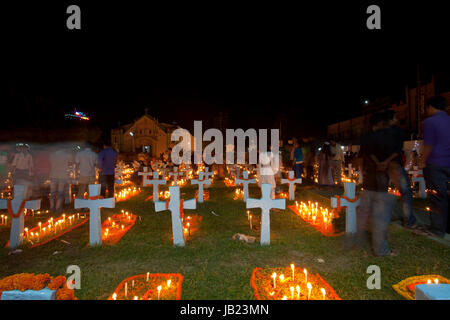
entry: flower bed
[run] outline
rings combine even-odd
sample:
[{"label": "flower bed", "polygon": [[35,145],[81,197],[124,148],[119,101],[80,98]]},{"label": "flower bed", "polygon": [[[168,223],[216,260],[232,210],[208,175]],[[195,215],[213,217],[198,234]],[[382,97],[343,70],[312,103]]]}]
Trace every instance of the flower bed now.
[{"label": "flower bed", "polygon": [[[35,227],[29,230],[26,227],[24,230],[24,243],[30,246],[30,248],[34,248],[45,244],[60,237],[65,234],[81,226],[86,223],[89,219],[89,214],[85,212],[86,213],[75,213],[67,216],[64,214],[60,217],[56,219],[52,218],[44,223],[40,223]],[[9,247],[9,241],[6,245],[6,247]]]},{"label": "flower bed", "polygon": [[315,205],[308,201],[308,203],[301,202],[301,203],[296,202],[296,204],[288,207],[292,211],[306,222],[315,228],[321,233],[326,236],[339,236],[345,233],[343,232],[336,232],[333,220],[338,218],[335,210],[330,211],[321,207],[319,208]]},{"label": "flower bed", "polygon": [[402,281],[397,284],[393,285],[393,289],[398,293],[405,298],[409,300],[415,300],[415,286],[420,284],[435,283],[450,284],[450,280],[439,275],[424,275],[422,276],[418,276],[410,277]]},{"label": "flower bed", "polygon": [[[341,300],[332,287],[321,278],[319,274],[314,275],[306,273],[304,269],[291,265],[291,268],[269,268],[265,269],[259,268],[255,268],[252,273],[250,284],[254,291],[255,296],[257,300]],[[307,289],[309,285],[311,289]],[[291,275],[294,271],[294,276]]]},{"label": "flower bed", "polygon": [[74,290],[67,287],[66,277],[62,276],[58,276],[54,278],[47,274],[38,274],[36,275],[28,273],[20,273],[22,274],[17,274],[6,277],[0,280],[0,298],[3,291],[19,290],[23,292],[27,290],[41,290],[47,287],[48,289],[52,290],[56,290],[56,300],[77,300],[74,294]]},{"label": "flower bed", "polygon": [[130,277],[122,281],[115,290],[108,300],[180,300],[181,296],[183,276],[180,274],[162,274],[158,273],[154,274],[147,273]]},{"label": "flower bed", "polygon": [[122,210],[122,214],[115,214],[111,217],[104,221],[102,225],[102,243],[109,245],[113,245],[119,242],[122,237],[128,232],[135,223],[137,216],[129,213]]}]

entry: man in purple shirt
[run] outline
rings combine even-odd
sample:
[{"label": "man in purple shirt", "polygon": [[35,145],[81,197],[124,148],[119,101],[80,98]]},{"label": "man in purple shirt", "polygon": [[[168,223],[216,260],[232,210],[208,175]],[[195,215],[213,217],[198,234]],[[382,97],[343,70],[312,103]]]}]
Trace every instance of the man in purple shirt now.
[{"label": "man in purple shirt", "polygon": [[108,197],[114,197],[115,168],[117,159],[117,152],[112,149],[110,145],[104,144],[104,149],[99,153],[98,166],[100,173],[99,179],[101,184],[101,195],[106,198],[106,188],[108,191]]},{"label": "man in purple shirt", "polygon": [[445,233],[449,231],[448,220],[449,199],[448,194],[448,185],[450,181],[450,117],[446,112],[447,101],[442,96],[436,96],[431,98],[427,101],[425,111],[428,117],[423,122],[423,130],[424,146],[423,155],[418,166],[423,169],[427,187],[431,190],[428,194],[431,204],[432,211],[430,216],[431,224],[428,231],[434,236],[444,237]]}]

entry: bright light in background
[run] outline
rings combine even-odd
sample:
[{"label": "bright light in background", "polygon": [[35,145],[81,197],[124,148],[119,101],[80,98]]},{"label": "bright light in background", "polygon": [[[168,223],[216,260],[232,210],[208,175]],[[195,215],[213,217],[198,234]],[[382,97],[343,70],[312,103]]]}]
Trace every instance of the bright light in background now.
[{"label": "bright light in background", "polygon": [[133,132],[130,132],[130,135],[133,136],[134,136]]},{"label": "bright light in background", "polygon": [[366,106],[369,102],[370,101],[366,99],[365,101],[364,99],[364,104],[366,104]]}]

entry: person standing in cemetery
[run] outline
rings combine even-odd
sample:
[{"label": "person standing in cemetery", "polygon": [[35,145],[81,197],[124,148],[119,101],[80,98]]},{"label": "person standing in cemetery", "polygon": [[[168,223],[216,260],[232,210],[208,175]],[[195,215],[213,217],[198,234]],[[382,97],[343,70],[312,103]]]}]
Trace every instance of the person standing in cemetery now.
[{"label": "person standing in cemetery", "polygon": [[110,145],[104,143],[104,149],[99,153],[98,164],[100,175],[101,191],[101,195],[106,198],[106,190],[108,190],[108,197],[114,197],[115,168],[117,159],[117,152],[112,149]]},{"label": "person standing in cemetery", "polygon": [[27,197],[31,196],[32,191],[31,188],[32,184],[33,166],[33,160],[32,156],[29,151],[28,145],[22,144],[18,146],[18,153],[15,154],[12,164],[12,168],[14,179],[14,184],[19,184],[28,186]]},{"label": "person standing in cemetery", "polygon": [[342,146],[333,140],[331,140],[330,143],[330,151],[331,155],[330,160],[331,169],[334,183],[338,185],[342,184],[341,176],[342,172],[342,164],[344,160],[344,156],[342,148]]},{"label": "person standing in cemetery", "polygon": [[312,149],[313,148],[312,143],[310,138],[303,138],[302,143],[302,150],[304,158],[304,167],[306,175],[306,180],[311,183],[313,183],[314,179],[313,169],[314,159],[314,153]]},{"label": "person standing in cemetery", "polygon": [[379,164],[380,169],[385,169],[392,184],[400,191],[402,199],[403,219],[403,226],[409,229],[418,230],[418,226],[416,223],[416,219],[413,213],[413,204],[411,184],[408,176],[404,168],[404,164],[402,159],[404,136],[404,132],[397,124],[395,113],[392,109],[383,113],[384,123],[385,129],[383,129],[389,138],[387,139],[386,143],[387,153],[391,153],[389,157]]},{"label": "person standing in cemetery", "polygon": [[446,99],[440,96],[436,96],[431,98],[427,101],[425,110],[428,118],[423,121],[423,131],[424,144],[423,153],[419,163],[419,168],[423,168],[424,177],[426,182],[427,188],[431,190],[428,194],[431,205],[431,212],[430,217],[431,223],[428,230],[431,234],[440,237],[444,237],[448,227],[449,193],[450,171],[450,117],[446,112],[447,103]]},{"label": "person standing in cemetery", "polygon": [[270,152],[260,152],[259,156],[258,169],[258,184],[261,189],[262,184],[271,184],[271,198],[274,199],[275,197],[275,193],[276,185],[275,176],[278,170],[275,164],[274,160],[273,153],[269,151]]},{"label": "person standing in cemetery", "polygon": [[98,155],[91,148],[88,144],[85,144],[84,149],[78,152],[75,157],[76,170],[74,171],[79,172],[78,181],[78,189],[77,198],[84,198],[85,192],[88,192],[88,185],[96,183],[96,169],[98,161]]},{"label": "person standing in cemetery", "polygon": [[325,186],[325,187],[334,185],[333,184],[333,180],[330,161],[331,155],[330,147],[328,142],[325,142],[320,151],[318,158],[319,165],[318,182],[320,186]]},{"label": "person standing in cemetery", "polygon": [[353,240],[352,245],[358,247],[364,247],[367,240],[368,232],[370,228],[372,247],[373,251],[376,256],[397,256],[397,252],[391,250],[387,238],[387,229],[391,220],[393,204],[395,196],[388,193],[389,178],[385,170],[381,170],[378,162],[385,160],[389,156],[386,143],[389,138],[388,134],[383,130],[383,114],[374,114],[371,119],[373,132],[365,136],[361,141],[360,156],[362,158],[363,174],[363,190],[360,195],[360,204],[357,210],[357,233]]},{"label": "person standing in cemetery", "polygon": [[303,173],[303,168],[304,159],[302,150],[299,143],[297,141],[294,143],[293,162],[294,162],[293,169],[295,173],[295,178],[301,178]]},{"label": "person standing in cemetery", "polygon": [[[44,183],[49,179],[50,169],[50,156],[51,152],[50,148],[46,146],[42,146],[34,155],[34,184],[36,191],[36,197],[45,197],[46,195]],[[48,196],[48,190],[47,193]]]},{"label": "person standing in cemetery", "polygon": [[65,200],[66,193],[68,192],[69,178],[69,174],[68,169],[74,159],[70,149],[64,146],[59,148],[49,155],[50,163],[50,211],[58,214],[62,213]]}]

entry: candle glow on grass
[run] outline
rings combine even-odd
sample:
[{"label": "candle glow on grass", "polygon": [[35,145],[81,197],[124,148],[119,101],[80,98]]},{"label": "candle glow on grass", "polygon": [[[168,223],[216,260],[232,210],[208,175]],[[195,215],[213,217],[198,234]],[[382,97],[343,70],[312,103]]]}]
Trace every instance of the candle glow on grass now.
[{"label": "candle glow on grass", "polygon": [[146,273],[144,274],[133,276],[122,281],[113,293],[107,300],[158,300],[158,295],[160,300],[180,300],[181,296],[183,277],[181,274]]},{"label": "candle glow on grass", "polygon": [[[341,300],[332,287],[327,283],[318,274],[314,275],[304,271],[307,270],[296,266],[283,268],[254,268],[251,279],[251,286],[254,290],[255,297],[259,300],[329,300]],[[308,274],[307,281],[304,274]],[[294,279],[292,275],[294,272]]]},{"label": "candle glow on grass", "polygon": [[135,196],[141,192],[141,188],[131,187],[127,187],[129,188],[125,188],[115,193],[115,201],[118,202],[127,200]]}]

